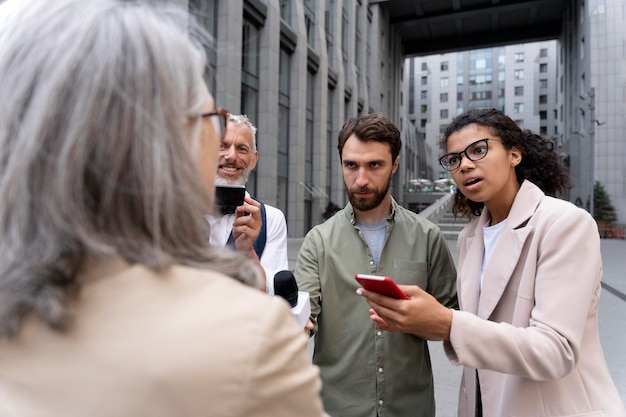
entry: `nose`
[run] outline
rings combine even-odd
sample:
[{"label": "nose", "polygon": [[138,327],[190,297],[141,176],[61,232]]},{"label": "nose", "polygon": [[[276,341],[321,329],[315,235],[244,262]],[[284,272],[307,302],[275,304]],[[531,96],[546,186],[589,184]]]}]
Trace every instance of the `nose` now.
[{"label": "nose", "polygon": [[464,152],[459,155],[460,160],[459,165],[460,170],[463,170],[468,168],[469,167],[474,167],[474,163],[467,155],[466,151],[462,151]]},{"label": "nose", "polygon": [[355,185],[359,187],[363,187],[367,185],[369,181],[367,174],[367,170],[363,168],[362,168],[357,171],[357,173],[355,183]]}]

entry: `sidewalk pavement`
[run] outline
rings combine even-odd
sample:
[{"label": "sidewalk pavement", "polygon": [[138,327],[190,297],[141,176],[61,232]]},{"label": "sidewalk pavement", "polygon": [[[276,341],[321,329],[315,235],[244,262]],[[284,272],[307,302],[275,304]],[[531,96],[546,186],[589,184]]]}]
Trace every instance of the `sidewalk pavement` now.
[{"label": "sidewalk pavement", "polygon": [[[625,351],[626,341],[626,240],[608,239],[601,239],[601,247],[603,262],[603,269],[602,290],[599,306],[599,327],[600,337],[607,363],[614,382],[621,396],[622,400],[626,405],[626,355]],[[461,372],[461,367],[452,366],[444,355],[441,342],[429,342],[432,363],[435,383],[435,395],[438,417],[455,417],[456,413]],[[290,270],[294,269],[298,251],[302,243],[303,238],[288,238],[288,254]],[[456,248],[456,240],[448,240],[449,249],[457,263],[458,255]],[[309,351],[312,352],[312,341],[309,345]]]}]

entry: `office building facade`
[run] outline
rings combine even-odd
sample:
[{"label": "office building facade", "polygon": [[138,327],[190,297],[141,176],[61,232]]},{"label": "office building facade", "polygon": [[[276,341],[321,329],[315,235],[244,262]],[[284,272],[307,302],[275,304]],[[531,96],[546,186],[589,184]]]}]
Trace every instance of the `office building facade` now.
[{"label": "office building facade", "polygon": [[[557,114],[557,41],[549,41],[409,58],[405,61],[405,92],[407,99],[407,117],[425,136],[431,151],[430,160],[435,161],[444,152],[440,145],[441,134],[455,116],[470,108],[497,108],[512,117],[520,126],[553,138],[556,143],[559,137],[559,124]],[[432,179],[449,178],[449,173],[433,162]]]},{"label": "office building facade", "polygon": [[289,237],[301,237],[313,226],[323,221],[322,215],[328,203],[332,202],[342,207],[347,201],[337,149],[337,135],[345,120],[356,115],[377,112],[385,114],[401,129],[406,146],[401,156],[401,168],[392,180],[392,192],[400,196],[405,177],[412,177],[419,166],[414,160],[423,153],[423,138],[402,119],[402,76],[403,54],[401,42],[389,24],[384,10],[363,0],[214,0],[188,0],[189,9],[213,35],[214,42],[208,45],[209,67],[206,78],[217,104],[233,112],[247,114],[257,127],[258,165],[248,184],[248,190],[258,198],[281,209],[287,217]]}]

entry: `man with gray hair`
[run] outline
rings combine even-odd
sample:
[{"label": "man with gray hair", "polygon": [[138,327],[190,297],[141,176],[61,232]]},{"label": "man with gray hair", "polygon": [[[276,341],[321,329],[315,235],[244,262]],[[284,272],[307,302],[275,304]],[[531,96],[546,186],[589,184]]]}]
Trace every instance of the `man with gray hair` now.
[{"label": "man with gray hair", "polygon": [[[243,204],[232,211],[223,212],[218,215],[206,215],[211,227],[210,241],[215,245],[221,246],[230,245],[245,253],[251,258],[259,261],[265,272],[266,278],[266,293],[274,295],[274,275],[279,271],[288,269],[287,240],[287,228],[284,214],[278,209],[255,199],[247,192]],[[258,159],[255,136],[257,130],[246,115],[234,115],[230,114],[226,131],[220,145],[220,157],[216,180],[217,185],[246,185],[250,172],[256,167]]]}]

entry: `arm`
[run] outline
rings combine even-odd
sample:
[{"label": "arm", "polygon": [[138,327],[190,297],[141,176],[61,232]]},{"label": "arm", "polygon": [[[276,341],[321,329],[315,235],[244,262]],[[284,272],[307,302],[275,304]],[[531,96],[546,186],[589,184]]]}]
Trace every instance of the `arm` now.
[{"label": "arm", "polygon": [[314,334],[317,330],[317,318],[321,311],[321,285],[319,271],[319,250],[315,241],[316,231],[312,230],[307,235],[299,251],[294,274],[296,278],[298,285],[300,291],[308,292],[310,297],[311,309],[311,319],[314,328],[311,334]]},{"label": "arm", "polygon": [[516,301],[516,315],[525,307],[528,311],[528,323],[515,325],[504,322],[500,323],[484,320],[465,312],[454,312],[450,336],[451,342],[445,349],[451,361],[473,367],[513,374],[535,380],[551,380],[560,378],[569,373],[577,363],[586,326],[597,315],[597,305],[600,288],[601,262],[599,239],[595,223],[588,214],[580,210],[570,210],[545,220],[547,227],[536,231],[537,260],[532,289],[526,291],[518,290]]},{"label": "arm", "polygon": [[450,331],[452,320],[452,310],[441,304],[431,295],[417,286],[411,286],[401,285],[400,287],[410,300],[395,299],[360,288],[357,293],[365,297],[370,307],[370,319],[375,323],[377,327],[385,331],[409,333],[428,340],[448,340],[450,336]]},{"label": "arm", "polygon": [[246,405],[240,415],[252,415],[260,417],[317,417],[326,416],[320,397],[321,383],[318,368],[311,363],[306,350],[307,340],[295,323],[284,302],[276,300],[275,306],[280,303],[280,308],[272,308],[263,312],[262,330],[256,343],[252,346],[255,356],[255,362],[252,367],[250,380],[246,387],[249,391],[245,396]]},{"label": "arm", "polygon": [[370,305],[370,317],[377,327],[383,330],[413,334],[424,339],[435,340],[447,340],[449,337],[452,315],[450,308],[458,308],[458,304],[456,292],[456,271],[453,260],[442,233],[437,229],[433,229],[428,236],[428,277],[427,292],[416,286],[401,286],[402,290],[409,296],[409,300],[399,300],[390,298],[377,293],[359,289],[359,293],[365,297]]}]

